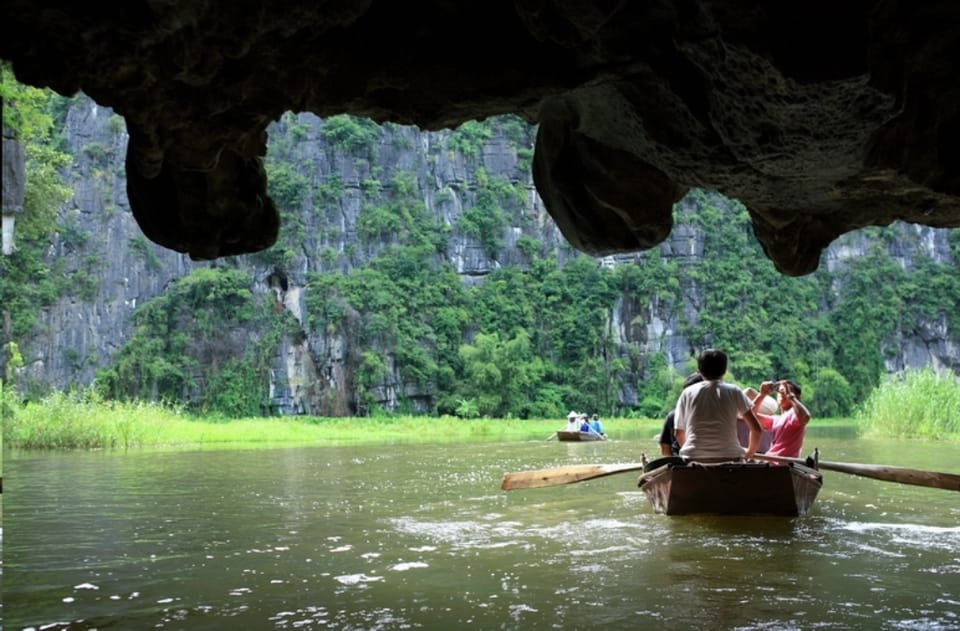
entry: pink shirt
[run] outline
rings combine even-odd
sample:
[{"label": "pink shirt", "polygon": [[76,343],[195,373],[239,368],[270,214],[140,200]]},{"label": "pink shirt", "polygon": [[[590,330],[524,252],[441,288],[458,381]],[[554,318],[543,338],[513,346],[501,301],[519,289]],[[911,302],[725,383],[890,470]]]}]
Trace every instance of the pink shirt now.
[{"label": "pink shirt", "polygon": [[783,414],[772,416],[756,414],[763,428],[774,435],[774,439],[770,449],[765,453],[768,455],[800,458],[805,432],[806,424],[799,421],[794,407]]}]

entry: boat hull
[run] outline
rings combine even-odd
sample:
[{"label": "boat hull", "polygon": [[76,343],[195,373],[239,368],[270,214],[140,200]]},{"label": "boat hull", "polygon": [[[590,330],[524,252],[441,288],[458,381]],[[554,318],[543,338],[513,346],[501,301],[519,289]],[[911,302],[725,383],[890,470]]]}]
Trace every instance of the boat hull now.
[{"label": "boat hull", "polygon": [[559,430],[556,432],[558,441],[596,441],[605,440],[605,437],[594,432],[569,431],[565,430]]},{"label": "boat hull", "polygon": [[818,471],[800,464],[742,463],[733,462],[716,464],[680,463],[672,461],[645,472],[639,479],[639,487],[646,495],[655,513],[670,515],[704,514],[802,516],[809,512],[822,485],[822,474]]}]

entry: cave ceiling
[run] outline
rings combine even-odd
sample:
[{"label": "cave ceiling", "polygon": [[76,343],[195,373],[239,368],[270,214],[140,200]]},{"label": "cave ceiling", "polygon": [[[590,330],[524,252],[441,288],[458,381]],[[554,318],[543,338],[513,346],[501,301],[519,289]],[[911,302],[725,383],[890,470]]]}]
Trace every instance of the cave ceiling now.
[{"label": "cave ceiling", "polygon": [[538,193],[569,243],[588,254],[600,255],[649,249],[664,240],[672,228],[672,206],[692,187],[710,188],[741,201],[750,212],[756,237],[782,274],[804,275],[818,268],[821,251],[839,235],[862,227],[902,221],[937,227],[960,227],[960,2],[911,2],[554,0],[375,2],[371,0],[286,1],[188,0],[101,2],[1,0],[0,58],[11,61],[18,81],[67,95],[83,92],[124,117],[130,134],[126,164],[131,209],[147,238],[200,260],[269,248],[278,233],[279,215],[266,193],[266,128],[288,110],[326,117],[345,113],[433,130],[511,112],[539,126],[532,171]]}]

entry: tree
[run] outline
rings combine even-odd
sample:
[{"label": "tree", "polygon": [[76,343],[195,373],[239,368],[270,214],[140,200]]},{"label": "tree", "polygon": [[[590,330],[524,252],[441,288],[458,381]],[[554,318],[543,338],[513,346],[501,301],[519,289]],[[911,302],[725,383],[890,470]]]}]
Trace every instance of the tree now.
[{"label": "tree", "polygon": [[832,368],[827,367],[818,370],[808,387],[804,388],[803,399],[808,402],[808,408],[815,410],[818,416],[827,417],[837,417],[848,416],[853,410],[853,391],[847,379],[839,372]]},{"label": "tree", "polygon": [[51,137],[54,119],[52,114],[57,103],[65,100],[51,92],[21,85],[14,78],[8,64],[2,62],[0,69],[4,134],[12,133],[24,147],[26,180],[23,212],[17,216],[14,252],[0,258],[0,305],[11,323],[8,333],[11,337],[3,342],[24,341],[35,329],[41,311],[61,297],[68,295],[77,289],[71,277],[62,271],[64,262],[58,260],[52,264],[45,258],[57,226],[57,210],[72,194],[72,190],[63,183],[62,172],[72,161],[71,157],[57,148]]}]

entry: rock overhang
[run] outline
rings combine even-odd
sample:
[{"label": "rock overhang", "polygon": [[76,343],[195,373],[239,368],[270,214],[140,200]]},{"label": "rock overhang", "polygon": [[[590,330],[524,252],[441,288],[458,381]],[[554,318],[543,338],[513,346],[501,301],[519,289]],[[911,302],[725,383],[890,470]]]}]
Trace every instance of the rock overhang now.
[{"label": "rock overhang", "polygon": [[131,207],[147,238],[200,260],[261,250],[275,241],[280,218],[265,189],[266,128],[285,111],[309,111],[323,117],[343,113],[431,129],[453,127],[469,120],[512,112],[539,126],[532,171],[537,190],[565,237],[578,249],[597,256],[657,246],[672,230],[672,206],[691,187],[711,188],[741,201],[750,212],[756,237],[781,273],[798,276],[816,270],[822,250],[839,235],[862,227],[904,221],[938,227],[960,227],[960,82],[952,61],[960,57],[960,7],[953,3],[703,2],[548,1],[375,3],[368,0],[332,0],[316,3],[195,1],[84,3],[0,0],[5,20],[0,27],[0,58],[11,61],[19,81],[68,95],[81,91],[125,117],[130,136],[126,166]]}]

